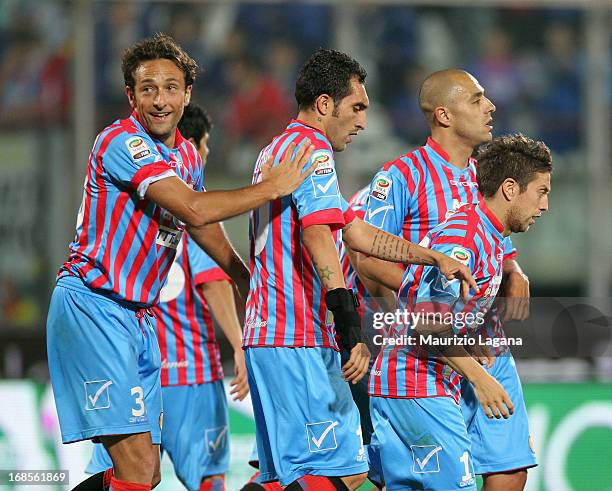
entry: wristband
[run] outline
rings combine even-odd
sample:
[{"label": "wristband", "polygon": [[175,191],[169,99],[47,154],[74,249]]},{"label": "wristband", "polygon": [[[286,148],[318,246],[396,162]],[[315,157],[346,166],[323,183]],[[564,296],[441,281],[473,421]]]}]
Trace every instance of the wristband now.
[{"label": "wristband", "polygon": [[350,352],[355,345],[362,342],[361,329],[361,319],[357,310],[359,304],[358,300],[352,291],[345,288],[339,288],[328,291],[325,296],[326,306],[333,314],[336,331],[338,335],[341,347]]}]

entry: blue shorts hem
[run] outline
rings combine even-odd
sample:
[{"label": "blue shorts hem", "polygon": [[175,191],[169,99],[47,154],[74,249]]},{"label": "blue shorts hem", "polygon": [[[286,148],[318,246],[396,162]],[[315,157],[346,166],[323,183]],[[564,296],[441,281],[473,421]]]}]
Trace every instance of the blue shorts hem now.
[{"label": "blue shorts hem", "polygon": [[485,465],[478,465],[474,460],[474,472],[479,475],[491,474],[530,469],[537,466],[539,464],[532,458],[529,459],[515,460],[504,463],[493,463]]},{"label": "blue shorts hem", "polygon": [[276,474],[270,473],[260,473],[258,477],[256,482],[261,483],[263,483],[273,481],[278,481],[278,477]]},{"label": "blue shorts hem", "polygon": [[145,425],[135,425],[111,427],[106,426],[98,428],[90,429],[84,431],[64,434],[62,432],[62,442],[65,444],[73,443],[102,436],[121,435],[144,433],[151,433],[153,444],[161,444],[161,434],[155,434],[151,431],[149,423]]},{"label": "blue shorts hem", "polygon": [[106,470],[106,467],[103,468],[103,466],[99,464],[95,464],[90,461],[90,462],[85,469],[85,473],[91,475],[97,474]]},{"label": "blue shorts hem", "polygon": [[368,463],[364,463],[355,466],[338,468],[324,469],[323,468],[311,469],[306,468],[299,469],[291,473],[287,479],[281,479],[280,481],[281,485],[285,486],[306,475],[327,476],[335,477],[340,476],[347,476],[356,474],[367,473],[369,469]]},{"label": "blue shorts hem", "polygon": [[208,466],[204,469],[202,477],[207,477],[215,475],[224,475],[228,473],[229,471],[229,464],[226,465]]}]

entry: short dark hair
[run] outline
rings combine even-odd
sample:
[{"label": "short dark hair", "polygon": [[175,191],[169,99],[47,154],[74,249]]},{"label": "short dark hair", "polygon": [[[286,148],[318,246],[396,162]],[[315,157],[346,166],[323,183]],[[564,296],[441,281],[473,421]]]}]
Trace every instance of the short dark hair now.
[{"label": "short dark hair", "polygon": [[212,125],[211,119],[207,112],[200,106],[194,103],[191,103],[185,107],[182,117],[178,124],[178,128],[182,136],[187,139],[192,138],[194,139],[198,148],[200,141],[205,134],[210,132]]},{"label": "short dark hair", "polygon": [[524,192],[537,173],[552,172],[552,160],[549,148],[542,142],[531,139],[519,133],[519,134],[501,136],[494,139],[479,150],[476,156],[477,162],[477,181],[479,190],[483,197],[492,197],[497,191],[505,179],[510,178],[514,179],[519,185],[520,192]]},{"label": "short dark hair", "polygon": [[321,94],[328,94],[337,103],[350,94],[350,79],[356,77],[360,83],[364,83],[367,75],[366,71],[357,61],[346,54],[336,50],[319,48],[314,53],[299,71],[295,89],[295,96],[299,110],[311,107]]},{"label": "short dark hair", "polygon": [[185,79],[186,86],[192,86],[195,80],[198,68],[197,64],[181,47],[172,37],[162,33],[157,33],[153,37],[142,40],[125,50],[122,60],[122,68],[125,85],[133,89],[135,85],[134,72],[142,62],[151,60],[162,59],[168,59],[172,61],[183,71]]}]

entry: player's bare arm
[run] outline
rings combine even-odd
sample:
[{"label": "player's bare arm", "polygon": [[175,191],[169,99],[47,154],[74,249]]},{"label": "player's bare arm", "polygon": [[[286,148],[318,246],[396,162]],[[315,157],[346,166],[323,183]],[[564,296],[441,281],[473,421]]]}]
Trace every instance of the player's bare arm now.
[{"label": "player's bare arm", "polygon": [[[360,335],[361,321],[353,304],[351,313],[345,312],[347,305],[339,305],[336,310],[330,303],[330,295],[333,302],[334,297],[345,296],[347,291],[339,260],[337,251],[329,225],[313,225],[303,229],[303,242],[315,266],[319,277],[327,293],[326,300],[329,309],[333,312],[337,330],[340,335],[341,339],[351,335]],[[367,372],[370,356],[369,349],[360,341],[349,345],[350,357],[342,368],[344,377],[347,382],[357,383]],[[345,314],[353,314],[344,326],[344,318],[339,318]],[[339,304],[344,302],[345,298],[339,298]]]},{"label": "player's bare arm", "polygon": [[231,388],[230,393],[234,400],[243,400],[249,392],[244,355],[242,348],[242,331],[235,305],[234,289],[231,283],[225,280],[221,280],[202,283],[198,288],[209,306],[213,316],[229,342],[233,350],[234,364],[234,377],[230,383]]},{"label": "player's bare arm", "polygon": [[467,353],[461,346],[456,347],[450,347],[448,351],[464,351],[456,354],[445,353],[446,359],[448,364],[456,371],[466,378],[472,384],[476,395],[487,417],[490,418],[494,417],[498,419],[502,417],[505,419],[509,418],[514,412],[514,406],[510,398],[500,383],[483,368],[480,363]]},{"label": "player's bare arm", "polygon": [[355,257],[354,266],[360,278],[366,278],[373,282],[380,284],[393,291],[397,292],[401,286],[403,276],[404,272],[403,268],[398,267],[397,263],[393,263],[359,253],[355,253],[354,256]]},{"label": "player's bare arm", "polygon": [[343,228],[343,239],[351,249],[377,258],[396,263],[430,265],[437,266],[449,281],[458,277],[462,282],[462,297],[467,298],[470,286],[474,291],[479,292],[478,287],[470,272],[468,267],[439,252],[419,246],[399,237],[379,229],[356,217],[351,223]]},{"label": "player's bare arm", "polygon": [[326,291],[338,288],[346,288],[339,261],[338,254],[329,225],[313,225],[303,229],[303,241],[315,266],[318,275]]},{"label": "player's bare arm", "polygon": [[[400,274],[400,282],[396,288],[391,288],[382,282],[371,278],[360,272],[358,261],[366,257],[351,250],[350,248],[346,248],[350,264],[358,275],[359,279],[371,297],[376,299],[385,311],[391,311],[395,309],[397,305],[397,292],[401,285],[401,279],[402,269],[395,264],[393,264]],[[383,261],[384,265],[389,263]]]},{"label": "player's bare arm", "polygon": [[509,259],[503,262],[503,278],[500,296],[504,297],[502,317],[504,321],[519,320],[519,321],[526,320],[529,316],[530,300],[529,279],[515,259]]},{"label": "player's bare arm", "polygon": [[229,241],[222,226],[217,223],[203,226],[188,226],[187,230],[190,235],[203,250],[218,264],[221,269],[229,275],[236,284],[241,297],[245,302],[249,289],[249,272],[247,266],[238,254]]},{"label": "player's bare arm", "polygon": [[[480,362],[468,353],[462,345],[453,345],[445,346],[441,342],[442,346],[436,346],[436,354],[454,370],[467,379],[473,386],[477,397],[485,413],[488,418],[508,418],[514,413],[514,406],[510,398],[502,386],[482,367]],[[452,332],[448,325],[432,323],[420,323],[415,326],[415,330],[420,334],[425,335],[430,334],[442,337],[452,336]]]},{"label": "player's bare arm", "polygon": [[272,168],[272,156],[264,165],[266,169],[263,180],[257,184],[239,189],[226,191],[197,192],[190,188],[184,181],[177,177],[168,177],[152,183],[144,196],[167,210],[174,216],[186,224],[193,226],[201,226],[220,221],[233,217],[257,208],[270,201],[292,193],[314,170],[313,166],[304,171],[304,167],[308,162],[314,149],[313,145],[301,144],[294,153],[296,146],[293,142],[279,164]]}]

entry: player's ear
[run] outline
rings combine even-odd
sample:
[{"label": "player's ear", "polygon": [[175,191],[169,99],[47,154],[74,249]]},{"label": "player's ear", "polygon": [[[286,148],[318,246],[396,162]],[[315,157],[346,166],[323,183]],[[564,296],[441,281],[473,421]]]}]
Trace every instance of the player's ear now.
[{"label": "player's ear", "polygon": [[334,107],[334,102],[332,98],[327,94],[320,94],[315,101],[315,109],[320,115],[325,116],[333,111]]},{"label": "player's ear", "polygon": [[501,185],[501,190],[502,194],[507,201],[512,201],[520,192],[519,186],[518,182],[511,178],[506,178]]},{"label": "player's ear", "polygon": [[128,99],[130,105],[132,109],[136,109],[136,102],[133,88],[129,86],[125,85],[125,92]]},{"label": "player's ear", "polygon": [[185,108],[188,104],[189,105],[192,92],[192,85],[187,85],[185,91],[185,102],[184,104]]},{"label": "player's ear", "polygon": [[434,123],[436,123],[443,127],[448,127],[451,123],[451,116],[447,108],[443,106],[439,106],[434,109],[433,114]]}]

